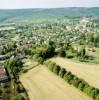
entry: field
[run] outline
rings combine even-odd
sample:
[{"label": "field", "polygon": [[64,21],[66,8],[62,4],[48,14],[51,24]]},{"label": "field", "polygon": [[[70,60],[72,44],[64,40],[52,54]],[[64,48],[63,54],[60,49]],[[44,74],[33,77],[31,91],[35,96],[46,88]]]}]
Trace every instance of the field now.
[{"label": "field", "polygon": [[78,76],[78,77],[83,79],[91,85],[97,88],[99,88],[99,65],[88,64],[77,62],[72,61],[68,59],[57,57],[55,58],[50,59],[55,62],[59,65],[65,68],[69,71],[70,71],[74,74]]},{"label": "field", "polygon": [[79,91],[79,90],[65,82],[65,81],[58,76],[57,76],[48,70],[46,67],[40,65],[32,69],[26,73],[20,76],[20,79],[23,85],[27,91],[29,95],[30,99],[31,100],[90,100],[92,99],[85,94]]}]

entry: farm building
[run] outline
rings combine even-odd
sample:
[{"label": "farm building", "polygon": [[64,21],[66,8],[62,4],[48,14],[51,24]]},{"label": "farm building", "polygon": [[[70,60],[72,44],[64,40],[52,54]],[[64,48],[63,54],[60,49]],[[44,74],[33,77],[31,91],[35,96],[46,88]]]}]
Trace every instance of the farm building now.
[{"label": "farm building", "polygon": [[4,83],[8,81],[8,78],[5,68],[0,65],[0,83]]}]

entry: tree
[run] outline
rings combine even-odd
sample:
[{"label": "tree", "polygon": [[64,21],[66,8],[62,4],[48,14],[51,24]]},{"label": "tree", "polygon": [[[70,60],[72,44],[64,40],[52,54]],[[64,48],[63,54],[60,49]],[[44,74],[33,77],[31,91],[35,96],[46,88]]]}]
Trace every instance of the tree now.
[{"label": "tree", "polygon": [[70,85],[71,83],[71,82],[74,76],[70,73],[72,72],[67,72],[66,74],[65,72],[64,79],[64,80],[68,82]]},{"label": "tree", "polygon": [[97,47],[99,47],[99,34],[97,34],[94,41],[94,45]]},{"label": "tree", "polygon": [[53,69],[53,72],[58,75],[60,70],[60,66],[59,65],[55,65]]},{"label": "tree", "polygon": [[42,57],[38,57],[40,58],[37,58],[37,61],[41,64],[43,64],[44,60]]},{"label": "tree", "polygon": [[96,94],[95,100],[99,100],[99,93],[97,96]]},{"label": "tree", "polygon": [[82,91],[83,91],[85,84],[82,82],[80,82],[78,86],[78,88]]},{"label": "tree", "polygon": [[53,70],[53,69],[56,65],[56,63],[52,62],[51,61],[48,65],[48,67],[52,72]]},{"label": "tree", "polygon": [[45,60],[43,64],[46,65],[47,68],[48,66],[51,62],[52,61],[48,60],[46,62]]},{"label": "tree", "polygon": [[78,87],[81,81],[78,79],[74,79],[73,78],[72,83],[75,87]]},{"label": "tree", "polygon": [[48,45],[46,50],[46,54],[45,58],[50,58],[50,57],[54,56],[55,52],[55,47],[52,46],[54,45]]},{"label": "tree", "polygon": [[84,46],[81,50],[81,57],[84,58],[86,53],[85,47]]},{"label": "tree", "polygon": [[64,57],[66,56],[65,50],[62,48],[60,48],[56,51],[59,56]]},{"label": "tree", "polygon": [[66,72],[65,68],[61,68],[61,70],[59,72],[59,76],[63,78],[63,77]]}]

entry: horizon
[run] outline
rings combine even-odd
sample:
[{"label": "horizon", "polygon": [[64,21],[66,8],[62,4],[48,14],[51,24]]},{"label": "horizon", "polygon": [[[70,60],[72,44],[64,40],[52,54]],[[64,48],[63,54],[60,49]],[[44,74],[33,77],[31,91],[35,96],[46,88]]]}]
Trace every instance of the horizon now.
[{"label": "horizon", "polygon": [[55,1],[49,0],[23,0],[25,1],[21,0],[22,1],[18,0],[10,0],[10,3],[9,0],[0,0],[0,9],[26,9],[41,8],[60,8],[75,7],[79,7],[88,8],[99,7],[99,1],[97,0],[89,0],[91,1],[87,0],[53,0]]},{"label": "horizon", "polygon": [[0,10],[22,10],[29,9],[27,10],[32,9],[58,9],[71,8],[90,8],[88,9],[93,8],[99,8],[99,7],[55,7],[57,8],[54,7],[52,8],[5,8],[1,9],[0,7]]}]

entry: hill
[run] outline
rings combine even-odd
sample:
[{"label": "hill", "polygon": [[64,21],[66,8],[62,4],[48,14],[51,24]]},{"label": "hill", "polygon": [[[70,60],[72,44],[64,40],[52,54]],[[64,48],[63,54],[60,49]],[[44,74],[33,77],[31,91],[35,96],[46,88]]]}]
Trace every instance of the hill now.
[{"label": "hill", "polygon": [[38,20],[42,19],[40,20],[50,19],[48,18],[53,19],[67,17],[73,17],[88,16],[99,16],[99,9],[98,7],[92,8],[76,8],[70,7],[72,8],[59,8],[43,9],[39,9],[41,8],[35,9],[16,9],[10,10],[4,9],[6,10],[2,9],[0,11],[0,22],[10,22],[24,20],[37,20],[40,19]]}]

